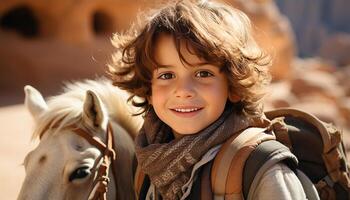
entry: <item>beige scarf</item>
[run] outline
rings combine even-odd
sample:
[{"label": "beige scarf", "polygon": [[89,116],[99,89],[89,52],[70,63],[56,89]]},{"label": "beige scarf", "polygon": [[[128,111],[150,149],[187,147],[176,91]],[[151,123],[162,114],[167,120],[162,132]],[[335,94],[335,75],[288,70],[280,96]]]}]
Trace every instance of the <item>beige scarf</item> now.
[{"label": "beige scarf", "polygon": [[250,126],[254,121],[244,116],[237,114],[234,110],[232,105],[228,105],[225,109],[222,115],[212,124],[198,133],[192,135],[188,135],[178,139],[173,139],[172,129],[160,120],[152,108],[146,115],[144,124],[139,134],[136,138],[136,153],[138,162],[145,174],[149,176],[151,181],[164,199],[180,199],[182,195],[181,187],[189,180],[193,166],[197,163],[206,152],[213,147],[224,142],[234,134]]}]

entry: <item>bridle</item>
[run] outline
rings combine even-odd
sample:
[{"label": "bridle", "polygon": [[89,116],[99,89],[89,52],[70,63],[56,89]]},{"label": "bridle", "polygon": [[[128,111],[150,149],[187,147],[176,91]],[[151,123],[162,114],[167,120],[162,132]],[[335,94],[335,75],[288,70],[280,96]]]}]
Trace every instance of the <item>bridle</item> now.
[{"label": "bridle", "polygon": [[[92,145],[99,149],[102,154],[100,158],[96,163],[98,163],[102,158],[102,162],[98,168],[97,174],[96,178],[93,183],[93,187],[89,194],[88,200],[106,200],[106,196],[108,188],[108,184],[110,180],[108,176],[110,166],[113,165],[113,162],[116,158],[116,152],[114,149],[115,147],[113,137],[113,130],[111,125],[108,121],[106,133],[106,144],[94,137],[88,132],[81,128],[77,127],[73,127],[72,131],[76,134],[82,137],[88,141]],[[112,169],[113,176],[116,178],[116,172]]]},{"label": "bridle", "polygon": [[[116,159],[116,155],[115,146],[113,138],[113,130],[110,122],[108,122],[106,132],[106,143],[104,143],[100,140],[97,139],[97,137],[93,137],[93,135],[87,131],[79,127],[75,126],[68,126],[67,128],[71,130],[76,134],[82,137],[86,140],[92,145],[99,149],[102,154],[101,157],[94,163],[99,163],[102,158],[102,162],[98,168],[97,175],[93,183],[93,187],[88,196],[88,200],[106,200],[106,196],[108,188],[108,185],[110,180],[108,176],[110,166],[113,165],[113,161]],[[49,123],[45,129],[46,130],[50,127],[57,127],[60,121],[59,121],[52,125]],[[112,172],[115,179],[116,177],[116,173],[113,167]],[[40,140],[43,136],[45,131],[43,131],[39,136]]]}]

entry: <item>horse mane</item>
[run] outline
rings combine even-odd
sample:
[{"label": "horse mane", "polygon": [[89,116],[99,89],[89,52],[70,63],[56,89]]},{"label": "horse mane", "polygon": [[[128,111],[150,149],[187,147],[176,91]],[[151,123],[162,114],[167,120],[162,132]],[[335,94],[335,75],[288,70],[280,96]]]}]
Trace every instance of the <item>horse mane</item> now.
[{"label": "horse mane", "polygon": [[40,137],[49,130],[54,129],[53,134],[58,133],[63,128],[75,124],[82,123],[82,118],[83,106],[87,90],[94,91],[102,101],[108,113],[110,119],[118,123],[129,133],[132,138],[135,137],[143,122],[142,116],[131,116],[140,111],[128,103],[127,101],[130,95],[126,92],[112,85],[108,79],[104,78],[99,78],[95,80],[86,80],[66,83],[61,94],[49,98],[47,102],[48,106],[48,110],[39,117],[38,123],[34,131],[32,138],[34,139]]}]

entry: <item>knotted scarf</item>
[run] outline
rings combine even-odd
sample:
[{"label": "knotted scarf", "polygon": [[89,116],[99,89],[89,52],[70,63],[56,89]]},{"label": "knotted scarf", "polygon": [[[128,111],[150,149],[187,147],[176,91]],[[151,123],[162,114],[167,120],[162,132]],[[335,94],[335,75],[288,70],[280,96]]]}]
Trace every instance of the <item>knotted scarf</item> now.
[{"label": "knotted scarf", "polygon": [[136,138],[136,153],[138,162],[145,174],[149,176],[151,181],[164,199],[180,199],[182,195],[182,191],[181,187],[189,180],[193,166],[194,166],[208,150],[224,142],[233,135],[252,125],[252,120],[242,115],[238,114],[234,111],[233,106],[226,106],[225,110],[217,120],[206,128],[196,134],[184,136],[180,138],[173,139],[172,131],[170,127],[160,120],[152,109],[146,114],[144,124],[139,134]]}]

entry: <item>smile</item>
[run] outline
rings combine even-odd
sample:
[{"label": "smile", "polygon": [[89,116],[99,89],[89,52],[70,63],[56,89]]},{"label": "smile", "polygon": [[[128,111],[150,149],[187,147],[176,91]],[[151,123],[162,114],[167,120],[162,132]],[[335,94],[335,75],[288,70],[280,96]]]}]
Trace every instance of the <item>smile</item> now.
[{"label": "smile", "polygon": [[178,108],[176,109],[172,109],[175,110],[176,112],[187,113],[192,112],[202,109],[200,108],[190,108],[186,109],[182,108]]},{"label": "smile", "polygon": [[190,118],[198,115],[201,111],[202,109],[203,111],[203,107],[191,107],[189,108],[177,108],[169,109],[177,116],[183,118]]}]

